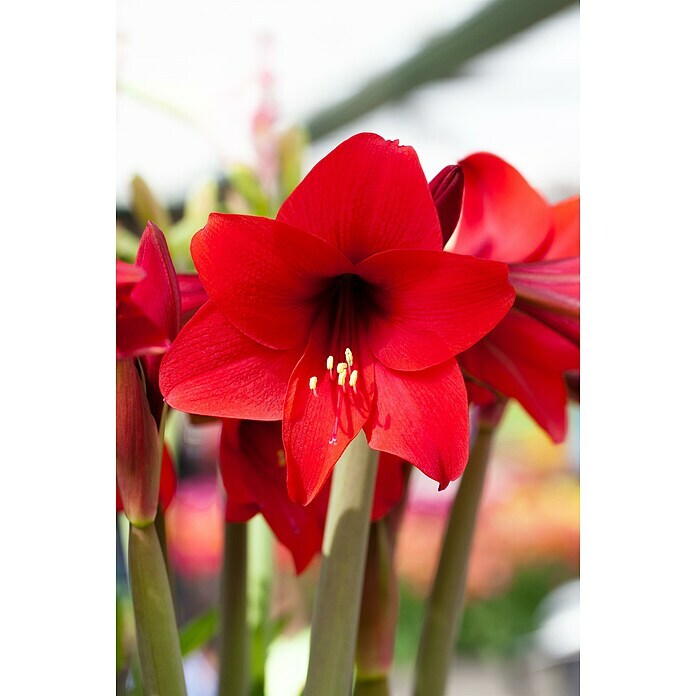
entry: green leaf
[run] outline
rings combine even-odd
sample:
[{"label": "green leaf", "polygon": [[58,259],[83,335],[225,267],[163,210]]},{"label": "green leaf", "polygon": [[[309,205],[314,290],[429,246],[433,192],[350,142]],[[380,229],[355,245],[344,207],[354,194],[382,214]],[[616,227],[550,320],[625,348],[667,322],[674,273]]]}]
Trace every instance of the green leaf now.
[{"label": "green leaf", "polygon": [[212,608],[202,614],[192,619],[180,628],[179,635],[182,657],[204,646],[213,638],[217,635],[219,628],[219,613],[217,608]]},{"label": "green leaf", "polygon": [[293,127],[281,135],[279,142],[281,200],[284,200],[295,189],[302,177],[302,158],[308,140],[306,131],[298,127]]},{"label": "green leaf", "polygon": [[229,173],[228,178],[234,194],[237,194],[249,208],[247,211],[233,209],[232,212],[247,212],[254,215],[267,216],[271,215],[271,205],[265,193],[257,176],[249,167],[242,165],[235,165]]},{"label": "green leaf", "polygon": [[137,252],[139,244],[139,240],[137,236],[118,223],[116,225],[116,254],[117,258],[130,263],[134,262]]}]

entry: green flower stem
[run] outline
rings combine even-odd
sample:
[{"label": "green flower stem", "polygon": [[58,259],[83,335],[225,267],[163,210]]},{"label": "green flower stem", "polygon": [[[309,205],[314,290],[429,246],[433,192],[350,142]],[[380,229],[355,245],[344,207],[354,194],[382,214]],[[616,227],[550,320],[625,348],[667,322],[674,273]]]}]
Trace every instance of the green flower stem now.
[{"label": "green flower stem", "polygon": [[313,616],[308,674],[304,696],[349,696],[352,686],[357,632],[369,531],[372,502],[376,477],[378,453],[369,448],[362,431],[351,443],[335,466],[323,543],[323,560]]},{"label": "green flower stem", "polygon": [[389,696],[390,692],[388,680],[388,676],[384,675],[373,679],[362,679],[358,677],[356,680],[353,696]]},{"label": "green flower stem", "polygon": [[416,665],[415,696],[440,696],[444,695],[449,665],[457,630],[460,624],[471,544],[494,431],[490,425],[481,422],[479,430],[450,513],[449,523],[443,542],[437,571],[426,610]]},{"label": "green flower stem", "polygon": [[132,598],[136,627],[137,642],[142,674],[144,696],[186,696],[186,691],[179,640],[167,573],[155,526],[151,524],[143,528],[130,527],[128,551]]},{"label": "green flower stem", "polygon": [[154,524],[160,544],[164,561],[168,576],[170,579],[170,586],[173,592],[173,587],[171,587],[171,573],[169,565],[167,549],[167,542],[166,525],[164,513],[160,506],[158,509],[155,519]]},{"label": "green flower stem", "polygon": [[221,599],[221,609],[222,625],[220,647],[220,667],[218,696],[244,696],[248,693],[249,685],[248,659],[249,649],[247,614],[247,554],[248,540],[246,523],[228,523],[225,526],[224,557]]}]

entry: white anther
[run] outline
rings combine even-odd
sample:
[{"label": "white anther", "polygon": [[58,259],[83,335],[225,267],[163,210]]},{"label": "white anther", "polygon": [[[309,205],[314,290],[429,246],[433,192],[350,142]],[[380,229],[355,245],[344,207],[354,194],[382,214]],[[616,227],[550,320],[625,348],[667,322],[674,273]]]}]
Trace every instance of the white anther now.
[{"label": "white anther", "polygon": [[347,363],[342,362],[337,365],[337,371],[339,375],[346,371],[347,369]]},{"label": "white anther", "polygon": [[345,388],[346,377],[347,373],[346,373],[345,369],[339,373],[338,378],[338,384],[341,386]]},{"label": "white anther", "polygon": [[348,366],[352,367],[354,361],[352,352],[350,348],[346,348],[345,351],[346,362]]},{"label": "white anther", "polygon": [[349,385],[355,389],[356,381],[357,383],[358,374],[358,370],[353,370],[353,371],[350,376],[349,383]]},{"label": "white anther", "polygon": [[327,370],[332,370],[334,365],[334,357],[331,355],[327,356],[326,365]]},{"label": "white anther", "polygon": [[309,386],[310,390],[314,393],[315,396],[318,396],[316,389],[317,387],[318,379],[316,376],[312,376],[309,380]]}]

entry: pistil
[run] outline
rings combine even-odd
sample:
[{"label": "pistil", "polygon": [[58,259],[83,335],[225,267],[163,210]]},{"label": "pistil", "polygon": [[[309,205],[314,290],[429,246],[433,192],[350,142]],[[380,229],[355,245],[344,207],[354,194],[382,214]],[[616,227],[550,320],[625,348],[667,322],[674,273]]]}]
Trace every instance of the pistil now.
[{"label": "pistil", "polygon": [[[336,365],[336,376],[337,386],[341,388],[337,390],[337,398],[335,408],[335,420],[329,440],[329,444],[337,444],[338,431],[344,398],[348,398],[348,393],[347,386],[351,387],[357,397],[357,393],[358,370],[353,368],[354,362],[354,356],[349,347],[345,349],[346,362],[341,362]],[[309,387],[315,397],[318,397],[318,389],[319,381],[317,376],[314,375],[309,378]],[[334,381],[334,359],[333,355],[329,355],[326,361],[326,365],[331,381]]]}]

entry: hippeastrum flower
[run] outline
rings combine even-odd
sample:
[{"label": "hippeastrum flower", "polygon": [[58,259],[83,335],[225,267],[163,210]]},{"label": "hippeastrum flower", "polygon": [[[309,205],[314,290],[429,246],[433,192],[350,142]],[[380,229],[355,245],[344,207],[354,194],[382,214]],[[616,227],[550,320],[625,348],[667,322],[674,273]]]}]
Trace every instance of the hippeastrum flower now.
[{"label": "hippeastrum flower", "polygon": [[[290,500],[286,484],[286,459],[283,445],[280,421],[268,422],[224,419],[220,447],[220,465],[223,482],[227,493],[226,518],[228,522],[244,522],[261,512],[280,543],[290,550],[298,574],[302,572],[311,560],[321,549],[329,499],[330,479],[313,500],[306,507]],[[381,454],[379,464],[372,511],[372,520],[382,519],[398,502],[403,495],[407,464],[392,455]]]},{"label": "hippeastrum flower", "polygon": [[454,356],[474,344],[500,321],[515,299],[503,264],[443,253],[438,214],[414,149],[364,132],[347,140],[318,163],[283,204],[275,220],[250,216],[214,214],[192,240],[191,253],[209,300],[181,331],[162,363],[160,385],[167,402],[175,408],[197,414],[257,420],[283,420],[288,487],[291,499],[305,505],[316,496],[349,442],[363,429],[372,448],[394,454],[414,464],[443,487],[461,474],[468,456],[467,393]]},{"label": "hippeastrum flower", "polygon": [[[148,223],[141,238],[134,266],[117,262],[117,288],[116,435],[117,482],[126,515],[133,524],[143,526],[150,523],[156,514],[161,466],[158,457],[158,427],[161,417],[163,402],[159,389],[159,367],[163,352],[179,331],[181,320],[181,302],[177,278],[163,234],[153,223]],[[161,337],[160,342],[153,340],[153,336]]]},{"label": "hippeastrum flower", "polygon": [[510,266],[509,279],[515,289],[516,299],[513,308],[501,323],[480,342],[462,354],[459,360],[466,377],[471,400],[482,405],[491,404],[499,398],[516,398],[554,441],[559,442],[565,438],[567,393],[565,378],[570,371],[579,370],[579,197],[573,197],[553,207],[532,188],[517,170],[501,159],[488,153],[477,153],[458,163],[465,179],[461,211],[453,252],[507,262]]}]

